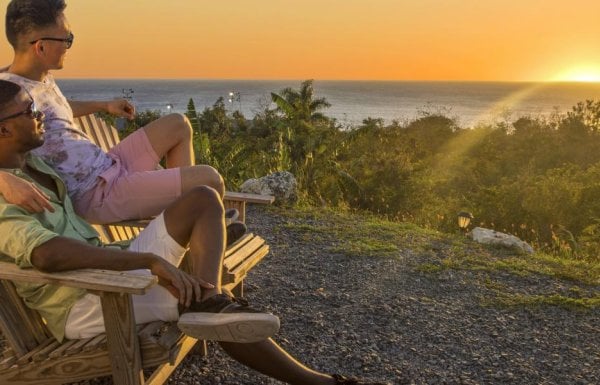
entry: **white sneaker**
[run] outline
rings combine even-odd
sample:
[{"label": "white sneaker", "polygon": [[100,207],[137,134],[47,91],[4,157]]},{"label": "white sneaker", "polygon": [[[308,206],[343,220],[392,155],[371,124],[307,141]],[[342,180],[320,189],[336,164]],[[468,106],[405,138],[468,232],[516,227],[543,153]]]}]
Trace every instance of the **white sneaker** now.
[{"label": "white sneaker", "polygon": [[224,294],[218,294],[200,303],[193,303],[187,311],[179,316],[178,327],[184,333],[198,339],[245,343],[250,343],[264,340],[276,334],[279,329],[280,323],[278,317],[268,313],[260,312],[250,307],[244,300],[232,298]]}]

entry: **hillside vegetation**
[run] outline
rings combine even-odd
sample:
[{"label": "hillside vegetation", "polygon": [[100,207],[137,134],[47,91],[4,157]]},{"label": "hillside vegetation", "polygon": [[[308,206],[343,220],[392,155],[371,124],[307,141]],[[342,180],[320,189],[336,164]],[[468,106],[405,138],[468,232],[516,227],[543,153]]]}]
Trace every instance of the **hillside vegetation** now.
[{"label": "hillside vegetation", "polygon": [[[546,252],[598,264],[600,248],[600,101],[583,101],[564,114],[557,113],[549,117],[525,116],[514,120],[467,128],[459,126],[455,120],[440,113],[423,111],[414,121],[385,123],[382,119],[370,118],[357,127],[344,127],[326,115],[327,101],[314,95],[312,81],[305,81],[296,89],[288,88],[272,94],[272,105],[250,118],[227,110],[224,99],[217,100],[212,107],[197,112],[191,98],[187,114],[194,128],[197,162],[213,165],[223,174],[229,187],[236,188],[245,180],[281,170],[290,170],[298,178],[302,202],[310,205],[367,211],[398,222],[407,221],[428,228],[449,232],[456,231],[456,213],[465,210],[475,214],[474,224],[514,234]],[[135,128],[156,117],[158,112],[147,111],[139,115],[130,128]]]}]

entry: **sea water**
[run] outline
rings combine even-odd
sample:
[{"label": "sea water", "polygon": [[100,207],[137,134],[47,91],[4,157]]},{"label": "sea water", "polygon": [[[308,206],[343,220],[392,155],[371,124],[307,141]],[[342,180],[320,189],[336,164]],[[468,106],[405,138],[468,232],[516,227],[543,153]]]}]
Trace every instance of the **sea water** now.
[{"label": "sea water", "polygon": [[[600,83],[455,82],[357,81],[318,81],[314,82],[315,98],[325,98],[332,106],[321,112],[347,127],[359,125],[365,118],[381,118],[386,123],[415,119],[425,113],[442,113],[457,120],[461,127],[469,127],[498,120],[510,121],[522,116],[537,116],[569,111],[576,103],[590,99],[600,101]],[[78,100],[105,100],[126,96],[130,96],[138,111],[157,110],[163,113],[186,111],[189,98],[193,99],[198,112],[213,105],[219,97],[223,97],[228,111],[240,110],[248,120],[268,106],[275,107],[271,102],[271,92],[278,93],[287,86],[299,90],[301,80],[206,80],[86,79],[57,79],[58,84],[67,98]]]}]

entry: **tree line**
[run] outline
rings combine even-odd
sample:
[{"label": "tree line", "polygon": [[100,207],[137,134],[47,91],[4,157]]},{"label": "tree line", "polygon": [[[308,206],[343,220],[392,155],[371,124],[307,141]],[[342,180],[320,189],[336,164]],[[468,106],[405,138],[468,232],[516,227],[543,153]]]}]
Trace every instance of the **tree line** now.
[{"label": "tree line", "polygon": [[[581,101],[567,113],[548,116],[523,116],[511,122],[481,124],[473,128],[461,128],[455,120],[437,112],[423,112],[413,121],[384,124],[383,119],[369,118],[356,127],[345,127],[324,113],[330,103],[315,95],[312,80],[301,82],[299,89],[287,88],[271,95],[272,103],[249,120],[238,111],[227,111],[224,99],[220,98],[210,107],[198,112],[191,98],[186,113],[194,129],[194,146],[198,163],[210,164],[222,173],[229,188],[237,188],[244,180],[283,170],[291,171],[297,178],[303,202],[315,205],[327,205],[346,209],[367,210],[395,220],[411,221],[420,225],[447,231],[457,231],[456,216],[459,211],[469,211],[475,216],[474,224],[514,234],[540,248],[578,258],[598,260],[600,249],[600,101]],[[124,135],[160,115],[159,111],[146,111],[139,114]]]}]

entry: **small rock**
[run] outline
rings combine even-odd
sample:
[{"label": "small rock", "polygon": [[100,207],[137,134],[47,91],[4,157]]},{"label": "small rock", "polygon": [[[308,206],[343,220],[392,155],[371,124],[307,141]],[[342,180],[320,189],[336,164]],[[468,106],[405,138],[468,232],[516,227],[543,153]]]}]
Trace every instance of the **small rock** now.
[{"label": "small rock", "polygon": [[240,191],[244,193],[250,193],[266,195],[271,195],[275,197],[275,204],[291,204],[296,202],[298,198],[297,193],[297,182],[293,174],[287,171],[279,171],[261,178],[255,179],[255,178],[247,180],[240,186]]},{"label": "small rock", "polygon": [[527,243],[515,236],[499,232],[494,230],[477,227],[470,232],[471,238],[477,242],[484,244],[497,245],[507,247],[513,247],[526,253],[532,254],[535,250]]}]

